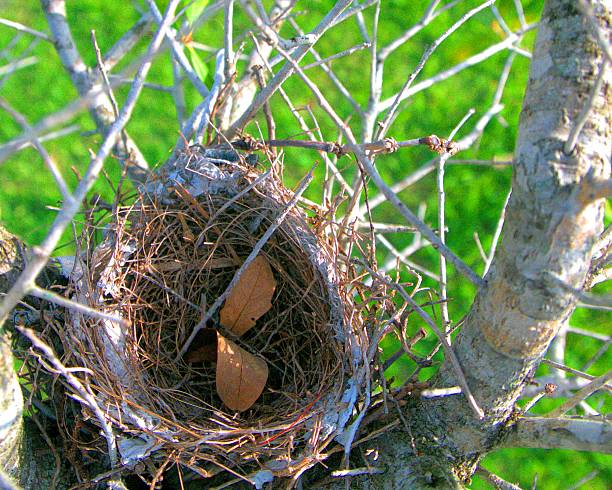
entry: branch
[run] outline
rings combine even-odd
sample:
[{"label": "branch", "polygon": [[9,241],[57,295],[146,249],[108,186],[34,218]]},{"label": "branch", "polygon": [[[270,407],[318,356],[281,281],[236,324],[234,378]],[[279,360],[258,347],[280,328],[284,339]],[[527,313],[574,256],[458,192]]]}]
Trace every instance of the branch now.
[{"label": "branch", "polygon": [[[65,0],[40,0],[50,28],[55,48],[64,68],[68,73],[79,94],[90,101],[89,105],[90,113],[99,131],[103,136],[107,135],[114,120],[112,103],[107,95],[98,89],[98,77],[92,74],[82,59],[73,38],[66,16]],[[148,174],[148,165],[145,158],[131,138],[126,134],[123,143],[118,133],[115,143],[114,152],[124,165],[128,165],[128,175],[135,182],[144,182]],[[118,56],[117,51],[113,56]]]},{"label": "branch", "polygon": [[405,98],[408,90],[411,86],[413,82],[420,73],[428,60],[435,51],[442,43],[468,20],[481,11],[493,4],[497,0],[489,0],[469,11],[456,22],[435,41],[423,54],[415,69],[410,75],[400,90],[394,98],[393,102],[390,106],[387,114],[381,124],[381,129],[377,135],[378,139],[384,137],[389,128],[401,101]]},{"label": "branch", "polygon": [[0,18],[0,25],[4,25],[8,27],[12,28],[20,32],[24,32],[33,36],[47,41],[51,41],[51,38],[45,33],[35,30],[20,23],[13,21],[7,20],[9,19]]},{"label": "branch", "polygon": [[612,454],[612,426],[609,421],[565,418],[530,417],[519,419],[512,427],[506,439],[501,443],[500,448],[515,448],[566,449]]},{"label": "branch", "polygon": [[560,406],[548,413],[548,417],[556,417],[561,416],[573,408],[593,393],[607,386],[608,381],[612,380],[612,369],[606,373],[594,379],[584,387],[579,390],[570,398]]}]

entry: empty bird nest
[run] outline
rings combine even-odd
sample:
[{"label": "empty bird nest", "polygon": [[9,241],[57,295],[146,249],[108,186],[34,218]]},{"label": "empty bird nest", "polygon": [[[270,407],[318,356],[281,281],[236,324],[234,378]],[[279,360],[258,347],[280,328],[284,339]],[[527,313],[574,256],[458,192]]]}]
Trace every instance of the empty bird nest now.
[{"label": "empty bird nest", "polygon": [[[344,287],[348,280],[331,247],[308,226],[306,215],[294,202],[298,199],[270,172],[262,173],[234,151],[191,147],[165,166],[130,205],[116,206],[101,244],[82,254],[68,268],[70,298],[104,313],[107,318],[72,312],[61,327],[66,363],[89,370],[86,378],[116,440],[118,464],[131,468],[143,461],[158,467],[177,462],[206,477],[225,469],[259,487],[276,476],[294,476],[316,463],[319,453],[335,438],[344,435],[360,395],[366,346],[353,317],[351,302]],[[83,409],[94,424],[103,425],[85,403]],[[100,449],[109,445],[101,438]]]}]

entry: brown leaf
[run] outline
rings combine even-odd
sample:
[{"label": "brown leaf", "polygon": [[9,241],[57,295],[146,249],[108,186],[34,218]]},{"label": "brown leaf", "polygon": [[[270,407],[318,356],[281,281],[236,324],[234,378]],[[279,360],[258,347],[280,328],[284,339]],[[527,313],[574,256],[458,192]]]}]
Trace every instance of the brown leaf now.
[{"label": "brown leaf", "polygon": [[276,282],[271,268],[265,257],[259,255],[247,267],[230,293],[220,313],[220,323],[234,334],[241,336],[255,325],[256,320],[268,311],[271,307],[271,300],[276,287]]},{"label": "brown leaf", "polygon": [[217,359],[217,340],[216,331],[211,328],[206,328],[199,331],[191,344],[184,357],[185,361],[190,363],[209,362],[215,362]]},{"label": "brown leaf", "polygon": [[251,407],[261,394],[265,386],[268,376],[268,368],[266,362],[259,358],[252,355],[230,340],[217,333],[217,358],[216,381],[217,392],[226,406],[232,410],[243,411]]}]

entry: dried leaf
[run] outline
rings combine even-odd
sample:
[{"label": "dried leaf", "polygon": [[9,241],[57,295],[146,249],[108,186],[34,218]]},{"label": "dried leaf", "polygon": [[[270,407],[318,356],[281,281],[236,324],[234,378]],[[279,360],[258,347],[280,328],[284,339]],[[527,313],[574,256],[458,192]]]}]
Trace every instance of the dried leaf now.
[{"label": "dried leaf", "polygon": [[234,334],[241,336],[255,325],[256,320],[268,311],[272,306],[271,302],[276,286],[276,282],[271,267],[265,258],[259,254],[245,270],[231,292],[220,312],[220,323]]},{"label": "dried leaf", "polygon": [[216,381],[217,392],[226,406],[232,410],[243,411],[251,407],[261,394],[265,386],[268,376],[268,368],[266,362],[259,358],[252,355],[230,340],[217,333],[217,358]]},{"label": "dried leaf", "polygon": [[187,351],[184,358],[188,363],[211,362],[215,362],[217,359],[217,339],[216,330],[210,328],[206,328],[199,331]]}]

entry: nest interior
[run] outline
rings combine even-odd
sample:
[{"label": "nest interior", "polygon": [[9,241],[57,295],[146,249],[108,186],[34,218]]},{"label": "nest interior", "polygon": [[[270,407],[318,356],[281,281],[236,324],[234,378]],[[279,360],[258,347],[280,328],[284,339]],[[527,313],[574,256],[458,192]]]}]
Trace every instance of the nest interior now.
[{"label": "nest interior", "polygon": [[[127,338],[132,383],[137,383],[137,402],[151,412],[167,420],[179,421],[194,429],[209,430],[230,423],[233,427],[263,426],[289,420],[315,399],[342,385],[343,347],[335,338],[328,286],[305,250],[300,232],[305,226],[304,215],[298,210],[292,211],[260,252],[270,264],[277,284],[270,310],[257,320],[256,326],[235,341],[244,349],[265,360],[269,369],[269,376],[263,393],[251,408],[239,414],[228,411],[215,391],[215,364],[211,362],[189,362],[179,356],[180,350],[207,308],[224,292],[238,269],[260,238],[285,207],[286,195],[251,183],[257,174],[251,170],[240,169],[238,188],[252,187],[247,192],[233,193],[222,192],[201,194],[195,199],[182,184],[169,182],[171,199],[164,204],[150,196],[141,196],[136,205],[119,209],[116,218],[113,254],[118,250],[118,244],[133,244],[132,251],[124,262],[115,278],[118,293],[104,300],[106,308],[118,312],[132,323]],[[107,253],[95,258],[93,268],[99,272],[109,264]],[[113,393],[112,378],[104,391]],[[207,326],[217,329],[216,317]],[[91,278],[95,284],[100,276]]]}]

